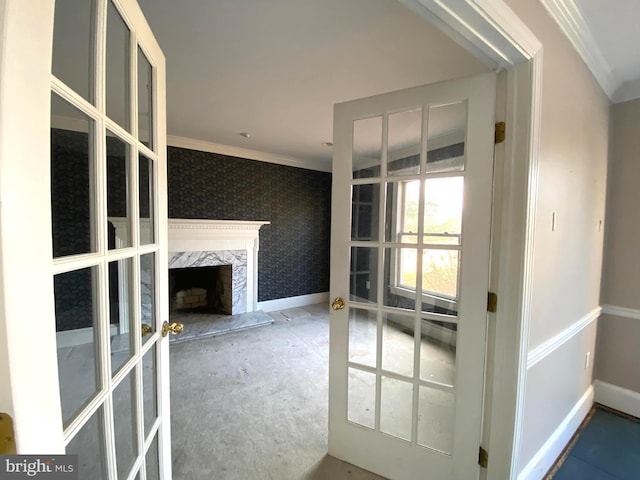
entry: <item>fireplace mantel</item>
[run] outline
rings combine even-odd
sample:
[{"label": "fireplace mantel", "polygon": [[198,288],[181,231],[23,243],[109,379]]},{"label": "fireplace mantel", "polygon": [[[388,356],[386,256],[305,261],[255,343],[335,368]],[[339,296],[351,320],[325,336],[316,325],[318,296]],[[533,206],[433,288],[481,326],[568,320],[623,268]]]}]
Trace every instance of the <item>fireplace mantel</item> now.
[{"label": "fireplace mantel", "polygon": [[[234,313],[240,313],[257,310],[257,289],[258,267],[259,231],[262,226],[271,223],[267,221],[200,220],[196,219],[168,219],[168,248],[169,268],[182,268],[190,266],[206,266],[210,263],[202,263],[202,258],[221,258],[225,255],[192,255],[187,252],[225,252],[233,258],[239,257],[232,255],[232,251],[246,251],[246,306],[240,306]],[[243,265],[233,263],[239,273],[245,269]],[[199,263],[191,265],[184,264],[192,258]]]}]

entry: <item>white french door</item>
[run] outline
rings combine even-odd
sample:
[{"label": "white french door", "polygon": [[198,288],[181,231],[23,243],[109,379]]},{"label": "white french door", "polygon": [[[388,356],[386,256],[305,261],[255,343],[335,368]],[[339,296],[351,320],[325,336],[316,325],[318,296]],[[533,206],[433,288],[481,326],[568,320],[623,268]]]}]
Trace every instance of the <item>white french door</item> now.
[{"label": "white french door", "polygon": [[165,71],[164,57],[135,0],[55,0],[51,86],[51,233],[53,241],[53,278],[59,383],[65,453],[79,455],[79,479],[155,479],[171,479],[168,342],[162,321],[168,318],[167,293]]},{"label": "white french door", "polygon": [[488,281],[493,168],[495,73],[442,82],[338,104],[334,111],[334,132],[331,291],[334,302],[331,316],[329,454],[392,479],[472,479],[478,476],[478,451],[480,446],[486,339],[486,309]]}]

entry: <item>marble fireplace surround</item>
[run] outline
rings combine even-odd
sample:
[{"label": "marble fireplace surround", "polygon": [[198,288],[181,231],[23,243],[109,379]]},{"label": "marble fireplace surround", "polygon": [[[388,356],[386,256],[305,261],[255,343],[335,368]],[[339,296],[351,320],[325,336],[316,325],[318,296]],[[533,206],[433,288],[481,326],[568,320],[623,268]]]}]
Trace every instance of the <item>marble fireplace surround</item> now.
[{"label": "marble fireplace surround", "polygon": [[192,219],[168,219],[168,269],[225,265],[232,265],[232,315],[257,311],[257,295],[259,231],[262,226],[271,222],[264,221],[204,220]]}]

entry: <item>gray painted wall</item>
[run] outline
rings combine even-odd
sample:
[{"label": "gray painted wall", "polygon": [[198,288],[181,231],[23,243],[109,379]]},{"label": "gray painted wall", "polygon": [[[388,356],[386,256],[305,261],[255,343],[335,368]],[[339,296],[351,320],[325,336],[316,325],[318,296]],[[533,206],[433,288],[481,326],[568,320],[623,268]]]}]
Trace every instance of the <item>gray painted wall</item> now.
[{"label": "gray painted wall", "polygon": [[[640,99],[612,105],[612,132],[607,209],[606,242],[602,289],[602,304],[640,310],[640,190],[637,183],[640,178]],[[640,393],[640,320],[603,314],[599,324],[595,374],[596,379]]]},{"label": "gray painted wall", "polygon": [[[543,345],[587,317],[599,306],[603,233],[599,228],[599,221],[604,219],[609,127],[609,101],[589,70],[539,1],[523,0],[506,0],[509,5],[527,25],[543,44],[542,114],[539,183],[536,219],[532,317],[530,332],[529,352]],[[594,351],[596,330],[592,322],[528,369],[527,378],[523,428],[519,456],[519,472],[525,467],[588,391],[592,381],[591,365],[585,369],[585,354]],[[551,228],[554,211],[557,219],[555,231]]]}]

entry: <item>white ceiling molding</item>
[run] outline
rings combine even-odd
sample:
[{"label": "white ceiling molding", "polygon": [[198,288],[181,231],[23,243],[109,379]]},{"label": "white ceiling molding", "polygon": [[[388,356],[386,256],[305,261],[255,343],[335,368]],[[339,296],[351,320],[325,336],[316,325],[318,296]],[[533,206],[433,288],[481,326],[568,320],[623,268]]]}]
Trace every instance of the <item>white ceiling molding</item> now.
[{"label": "white ceiling molding", "polygon": [[431,22],[469,51],[493,68],[506,68],[528,60],[541,48],[540,42],[528,28],[503,0],[398,0],[409,8]]},{"label": "white ceiling molding", "polygon": [[620,103],[640,98],[640,79],[632,81],[626,82],[620,85],[616,90],[613,95],[612,99],[614,103]]},{"label": "white ceiling molding", "polygon": [[610,65],[604,56],[582,14],[573,0],[540,0],[552,17],[560,27],[589,68],[609,98],[613,100],[615,91],[618,86]]},{"label": "white ceiling molding", "polygon": [[329,172],[331,171],[331,164],[326,162],[320,161],[302,160],[275,154],[243,148],[220,144],[173,135],[167,135],[167,145],[170,146],[236,157],[301,168],[305,169]]}]

